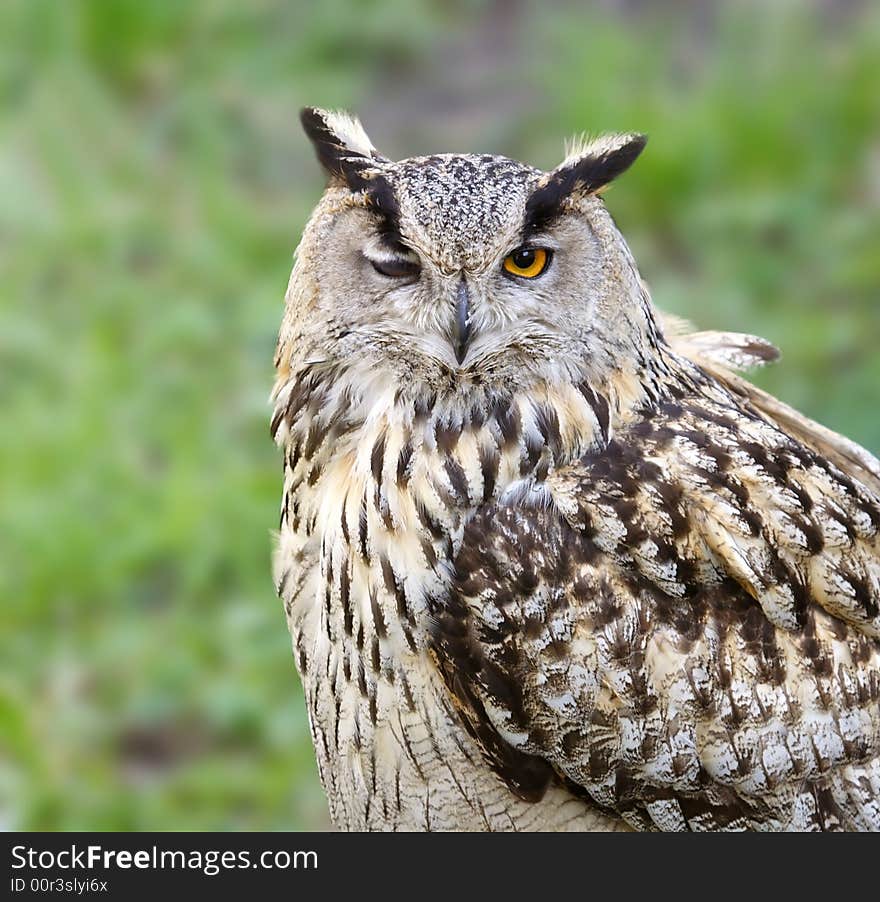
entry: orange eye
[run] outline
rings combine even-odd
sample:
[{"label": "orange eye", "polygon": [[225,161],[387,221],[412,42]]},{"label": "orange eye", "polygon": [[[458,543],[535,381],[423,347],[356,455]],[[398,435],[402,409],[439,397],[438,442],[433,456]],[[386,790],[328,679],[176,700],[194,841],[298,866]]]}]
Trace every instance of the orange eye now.
[{"label": "orange eye", "polygon": [[540,275],[546,270],[551,258],[551,251],[541,248],[521,247],[516,250],[506,257],[503,262],[503,268],[506,273],[524,278],[531,279]]}]

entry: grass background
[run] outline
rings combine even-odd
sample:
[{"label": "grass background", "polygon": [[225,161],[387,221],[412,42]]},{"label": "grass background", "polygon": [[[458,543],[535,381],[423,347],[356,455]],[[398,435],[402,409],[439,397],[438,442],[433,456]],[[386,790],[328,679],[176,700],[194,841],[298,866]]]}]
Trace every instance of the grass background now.
[{"label": "grass background", "polygon": [[661,305],[702,325],[756,331],[783,346],[785,362],[759,376],[761,384],[877,452],[880,447],[880,13],[872,3],[550,3],[327,0],[320,3],[6,0],[0,14],[0,827],[30,829],[279,829],[323,827],[326,819],[283,616],[270,581],[270,531],[277,521],[281,465],[267,428],[272,353],[292,251],[322,180],[295,119],[303,103],[355,108],[384,153],[401,156],[440,150],[495,150],[549,167],[559,161],[563,137],[582,130],[638,129],[651,134],[648,151],[607,199]]}]

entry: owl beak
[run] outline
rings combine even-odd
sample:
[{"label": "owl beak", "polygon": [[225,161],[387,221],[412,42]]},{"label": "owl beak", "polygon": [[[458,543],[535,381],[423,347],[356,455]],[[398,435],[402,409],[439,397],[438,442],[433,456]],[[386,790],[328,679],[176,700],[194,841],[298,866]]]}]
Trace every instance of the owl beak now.
[{"label": "owl beak", "polygon": [[453,337],[453,342],[457,363],[462,364],[467,354],[470,334],[469,288],[463,275],[456,293],[456,316]]}]

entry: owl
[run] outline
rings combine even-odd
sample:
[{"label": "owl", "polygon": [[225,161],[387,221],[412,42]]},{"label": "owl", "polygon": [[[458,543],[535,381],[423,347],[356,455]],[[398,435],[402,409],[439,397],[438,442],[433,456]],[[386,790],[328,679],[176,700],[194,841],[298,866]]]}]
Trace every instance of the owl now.
[{"label": "owl", "polygon": [[358,121],[344,114],[306,108],[300,117],[329,182],[303,233],[289,284],[277,349],[272,432],[283,453],[283,497],[274,570],[304,691],[318,767],[334,824],[348,830],[501,830],[820,831],[880,830],[880,461],[750,384],[737,371],[775,359],[776,349],[756,336],[694,331],[655,310],[629,249],[602,201],[601,190],[635,161],[646,138],[626,133],[573,144],[560,166],[547,173],[499,155],[439,154],[393,162],[376,151]]}]

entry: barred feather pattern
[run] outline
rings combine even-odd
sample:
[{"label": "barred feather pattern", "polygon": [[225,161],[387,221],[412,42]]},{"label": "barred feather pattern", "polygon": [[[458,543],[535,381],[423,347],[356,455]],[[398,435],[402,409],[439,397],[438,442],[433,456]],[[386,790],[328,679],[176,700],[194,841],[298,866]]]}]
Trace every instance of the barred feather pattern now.
[{"label": "barred feather pattern", "polygon": [[495,750],[506,771],[498,774],[486,761],[483,741],[464,728],[455,694],[450,692],[435,662],[431,627],[450,590],[455,558],[470,513],[510,491],[527,493],[557,465],[605,439],[611,413],[608,400],[585,386],[538,387],[529,397],[475,397],[470,405],[406,396],[397,388],[370,380],[369,373],[306,368],[283,382],[276,393],[275,437],[285,448],[285,478],[276,574],[294,642],[294,653],[304,688],[318,764],[334,822],[345,829],[492,830],[565,829],[624,829],[626,824],[566,789],[546,764],[497,745]]}]

